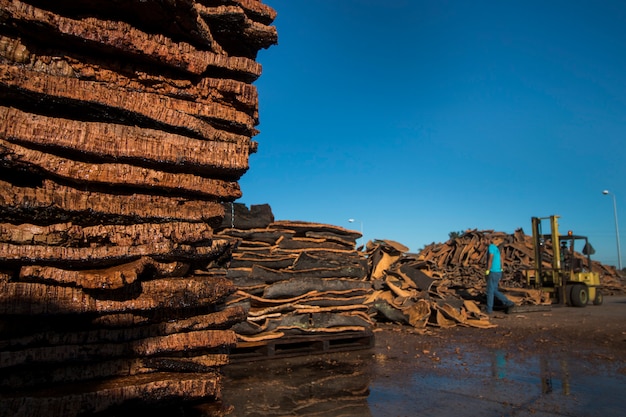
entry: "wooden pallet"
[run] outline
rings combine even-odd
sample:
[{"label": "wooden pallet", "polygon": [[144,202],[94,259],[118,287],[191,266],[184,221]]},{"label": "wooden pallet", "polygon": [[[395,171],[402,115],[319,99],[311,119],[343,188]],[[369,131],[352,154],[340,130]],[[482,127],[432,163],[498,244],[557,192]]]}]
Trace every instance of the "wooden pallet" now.
[{"label": "wooden pallet", "polygon": [[234,349],[231,350],[230,359],[231,363],[289,357],[313,354],[322,354],[334,352],[348,351],[372,348],[374,345],[374,334],[370,331],[363,331],[361,332],[344,332],[335,334],[286,336],[281,338],[266,341],[250,342],[239,342]]}]

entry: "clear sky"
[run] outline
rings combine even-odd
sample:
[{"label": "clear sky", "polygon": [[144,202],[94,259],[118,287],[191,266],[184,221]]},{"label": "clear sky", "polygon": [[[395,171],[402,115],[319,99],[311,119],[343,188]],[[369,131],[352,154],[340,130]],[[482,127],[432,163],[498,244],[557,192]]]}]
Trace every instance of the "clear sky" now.
[{"label": "clear sky", "polygon": [[[595,259],[608,264],[618,265],[612,195],[616,197],[618,219],[626,226],[626,1],[490,0],[263,0],[277,11],[278,44],[258,54],[264,72],[255,84],[259,91],[259,150],[250,159],[250,169],[240,180],[245,205],[269,203],[277,220],[319,221],[360,231],[362,225],[365,239],[392,239],[404,244],[414,253],[430,243],[447,241],[449,232],[473,229],[512,232],[521,227],[529,235],[531,216],[560,215],[561,231],[587,235],[596,250]],[[626,231],[621,228],[623,253]],[[603,195],[605,188],[614,194]]]}]

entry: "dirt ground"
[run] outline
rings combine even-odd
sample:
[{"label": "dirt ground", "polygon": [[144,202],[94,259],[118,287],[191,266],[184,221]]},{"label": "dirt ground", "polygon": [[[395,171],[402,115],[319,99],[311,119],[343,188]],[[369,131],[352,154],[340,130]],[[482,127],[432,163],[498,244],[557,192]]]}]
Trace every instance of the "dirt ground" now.
[{"label": "dirt ground", "polygon": [[[502,349],[522,355],[526,350],[530,353],[552,349],[565,349],[571,354],[576,354],[586,358],[597,357],[626,359],[626,297],[606,297],[604,304],[600,306],[589,305],[583,308],[555,306],[546,311],[515,313],[510,314],[496,313],[490,319],[497,327],[489,329],[478,329],[463,327],[456,327],[449,329],[438,329],[429,331],[423,336],[416,335],[414,330],[400,326],[380,324],[377,329],[377,353],[390,355],[399,359],[407,354],[412,346],[423,347],[425,351],[449,350],[453,346],[479,350],[483,348]],[[423,355],[433,357],[432,353]]]},{"label": "dirt ground", "polygon": [[[507,314],[498,313],[491,320],[498,326],[491,329],[476,329],[460,327],[434,331],[426,335],[412,334],[411,330],[390,326],[380,326],[377,335],[374,378],[370,387],[370,414],[378,416],[414,415],[428,410],[427,415],[440,416],[456,414],[469,415],[595,416],[624,415],[626,406],[626,297],[606,297],[604,305],[579,308],[554,306],[549,311]],[[421,406],[413,402],[421,396],[415,390],[429,393]],[[394,379],[403,380],[406,374],[413,375],[408,383],[395,384]],[[397,398],[393,401],[385,401],[385,394],[391,393]]]},{"label": "dirt ground", "polygon": [[413,416],[417,415],[440,416],[458,415],[469,416],[603,416],[624,415],[626,405],[626,296],[605,297],[604,305],[580,308],[555,306],[548,311],[509,314],[497,313],[491,320],[498,326],[491,329],[457,327],[446,329],[432,329],[423,334],[409,327],[392,324],[378,324],[375,333],[375,345],[372,349],[233,365],[226,368],[223,393],[224,400],[232,407],[231,416]]}]

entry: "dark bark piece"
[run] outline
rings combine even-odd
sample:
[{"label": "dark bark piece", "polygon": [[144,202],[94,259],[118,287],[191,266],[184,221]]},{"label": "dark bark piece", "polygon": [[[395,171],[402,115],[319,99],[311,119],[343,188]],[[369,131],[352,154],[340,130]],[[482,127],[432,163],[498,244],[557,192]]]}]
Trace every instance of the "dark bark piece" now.
[{"label": "dark bark piece", "polygon": [[300,270],[313,269],[323,267],[345,267],[350,266],[363,271],[361,276],[365,278],[367,274],[367,260],[362,256],[356,253],[351,254],[343,252],[323,251],[318,251],[312,252],[304,251],[299,254],[293,266],[293,270]]},{"label": "dark bark piece", "polygon": [[228,229],[236,229],[243,230],[267,228],[274,220],[274,216],[272,212],[271,207],[267,204],[251,205],[249,209],[243,204],[239,203],[227,203],[225,206],[225,215],[219,230]]},{"label": "dark bark piece", "polygon": [[363,305],[368,298],[364,295],[349,296],[350,294],[329,294],[325,295],[321,295],[307,298],[298,301],[298,305],[306,305],[322,307],[345,306],[352,306]]},{"label": "dark bark piece", "polygon": [[318,332],[324,333],[333,332],[331,333],[350,331],[362,331],[368,329],[372,323],[360,316],[338,313],[313,313],[311,314],[303,314],[285,315],[276,320],[272,319],[273,324],[268,327],[268,331],[275,331],[275,330],[294,333],[307,332],[305,333]]},{"label": "dark bark piece", "polygon": [[254,265],[258,265],[266,268],[270,268],[276,270],[292,267],[296,258],[293,256],[255,256],[249,255],[233,254],[233,258],[230,263],[230,268],[250,268]]},{"label": "dark bark piece", "polygon": [[333,242],[340,244],[346,247],[354,248],[356,244],[355,239],[346,236],[328,232],[320,231],[322,232],[314,231],[308,231],[304,233],[306,237],[317,239],[325,239],[326,241]]},{"label": "dark bark piece", "polygon": [[276,221],[269,226],[278,229],[283,229],[294,230],[299,234],[296,236],[305,236],[307,232],[329,233],[335,235],[344,237],[349,240],[356,240],[362,236],[359,232],[352,231],[339,226],[301,221],[293,221],[279,220],[281,221]]},{"label": "dark bark piece", "polygon": [[407,265],[404,265],[399,268],[399,271],[407,277],[414,283],[416,288],[423,291],[430,291],[431,287],[436,280],[430,277],[420,270],[411,267]]},{"label": "dark bark piece", "polygon": [[278,241],[278,248],[285,250],[298,250],[300,251],[309,249],[313,250],[317,249],[322,250],[344,249],[347,250],[353,249],[354,246],[335,243],[326,239],[321,239],[298,237],[287,237]]},{"label": "dark bark piece", "polygon": [[262,296],[269,299],[288,298],[304,294],[311,291],[316,291],[320,292],[329,291],[339,291],[360,289],[371,290],[371,284],[368,282],[349,279],[333,278],[313,278],[303,277],[287,281],[276,282],[266,288]]},{"label": "dark bark piece", "polygon": [[295,232],[274,230],[272,229],[264,228],[262,229],[248,229],[244,230],[236,229],[228,229],[224,230],[219,234],[238,238],[243,240],[247,243],[256,242],[262,242],[271,245],[275,245],[283,239],[292,237]]},{"label": "dark bark piece", "polygon": [[360,279],[365,278],[361,268],[356,268],[350,265],[346,265],[333,268],[320,268],[304,270],[275,270],[256,264],[252,266],[251,276],[262,279],[268,284],[280,281],[304,278],[351,278]]}]

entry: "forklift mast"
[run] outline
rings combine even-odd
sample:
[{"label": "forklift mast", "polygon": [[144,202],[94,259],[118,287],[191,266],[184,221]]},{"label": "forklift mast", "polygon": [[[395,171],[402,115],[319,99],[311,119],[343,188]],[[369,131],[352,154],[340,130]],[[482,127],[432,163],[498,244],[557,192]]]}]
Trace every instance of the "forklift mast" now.
[{"label": "forklift mast", "polygon": [[[537,276],[541,281],[544,276],[544,272],[543,261],[544,256],[547,252],[545,247],[546,243],[546,238],[548,238],[552,244],[552,248],[553,254],[551,262],[552,280],[555,286],[561,285],[559,272],[561,268],[561,253],[560,236],[558,230],[558,220],[559,216],[554,215],[547,217],[531,217],[532,225],[533,245],[535,253],[535,269],[537,272]],[[549,220],[550,224],[550,234],[543,234],[542,229],[542,220]],[[537,284],[543,285],[543,281]]]}]

